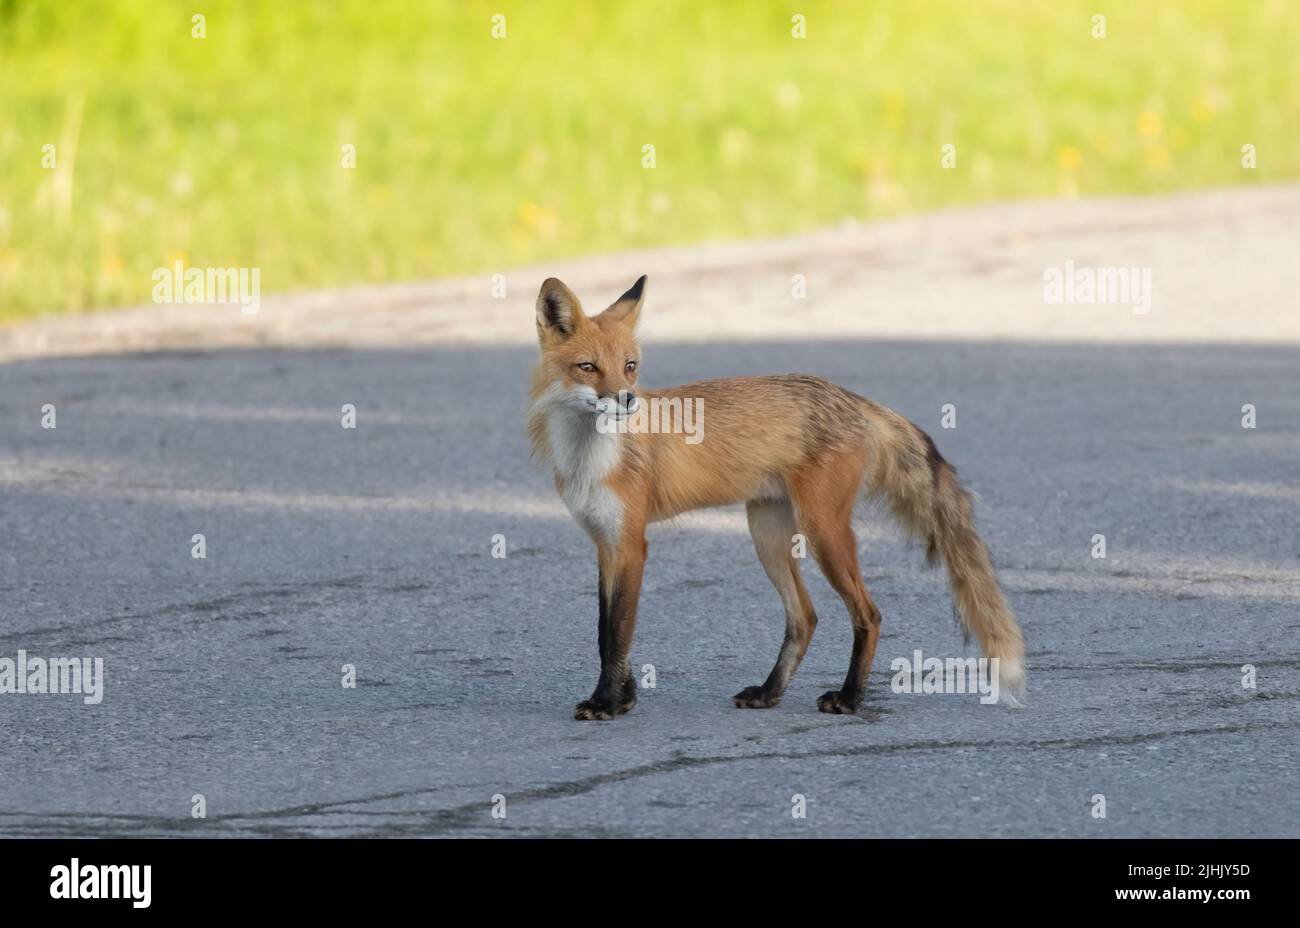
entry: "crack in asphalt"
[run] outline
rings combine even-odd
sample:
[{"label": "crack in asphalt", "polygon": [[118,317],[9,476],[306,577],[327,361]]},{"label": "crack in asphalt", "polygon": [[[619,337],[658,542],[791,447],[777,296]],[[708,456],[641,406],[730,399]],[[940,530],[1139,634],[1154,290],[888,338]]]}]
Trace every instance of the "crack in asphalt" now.
[{"label": "crack in asphalt", "polygon": [[[229,613],[225,611],[251,602],[305,598],[322,589],[351,589],[363,586],[367,576],[358,574],[326,580],[317,580],[270,589],[235,593],[202,600],[170,604],[146,611],[110,616],[91,621],[0,633],[0,643],[17,642],[39,642],[44,638],[84,632],[93,629],[108,629],[125,622],[156,619],[179,615],[190,617],[192,622],[211,621],[235,621],[266,616],[265,612],[255,608]],[[119,636],[112,638],[78,638],[80,644],[93,644],[107,640],[128,641],[133,639]],[[378,592],[405,592],[405,589],[380,587]],[[312,604],[319,605],[323,602],[318,599]],[[401,584],[405,588],[412,584]]]},{"label": "crack in asphalt", "polygon": [[[186,827],[191,820],[160,816],[96,813],[39,813],[39,823],[21,822],[37,813],[0,811],[0,820],[13,820],[4,831],[15,836],[55,836],[138,837],[152,835],[211,837],[234,836],[296,837],[318,835],[329,827],[303,827],[300,820],[326,816],[345,816],[405,819],[362,831],[350,826],[347,831],[362,837],[403,837],[430,836],[471,827],[486,812],[483,800],[431,811],[378,811],[347,808],[356,805],[436,795],[440,788],[423,788],[382,793],[356,799],[306,804],[270,810],[213,816]],[[506,794],[513,805],[576,797],[612,784],[688,769],[751,761],[882,756],[951,749],[1014,749],[1045,750],[1120,747],[1161,742],[1184,737],[1300,728],[1300,722],[1276,722],[1137,733],[1128,735],[1032,740],[976,741],[946,741],[936,740],[807,751],[769,751],[744,754],[693,756],[679,753],[668,759]],[[88,831],[86,825],[95,821],[136,827]],[[211,834],[212,826],[236,826],[224,835]],[[284,819],[299,820],[283,824]]]}]

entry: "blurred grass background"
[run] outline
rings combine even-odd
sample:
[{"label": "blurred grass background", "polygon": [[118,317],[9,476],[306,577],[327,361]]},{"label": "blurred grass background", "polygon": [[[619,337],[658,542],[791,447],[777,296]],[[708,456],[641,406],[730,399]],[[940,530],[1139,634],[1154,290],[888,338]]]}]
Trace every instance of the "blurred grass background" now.
[{"label": "blurred grass background", "polygon": [[[152,269],[165,265],[261,267],[264,291],[505,270],[523,262],[638,246],[760,236],[953,204],[1017,198],[1151,192],[1269,181],[1300,176],[1300,10],[1293,0],[1152,2],[943,0],[904,2],[489,2],[149,0],[0,0],[0,319],[150,301]],[[1256,145],[1258,169],[1241,168],[1242,145]],[[791,37],[793,13],[806,17],[806,39]],[[940,167],[945,144],[956,146],[956,169]],[[1096,12],[1107,15],[1105,39],[1091,36]],[[342,168],[343,145],[355,145],[356,169]],[[191,37],[195,13],[206,16],[206,38]],[[491,36],[496,13],[505,14],[506,38]],[[646,144],[655,145],[655,168],[642,168]],[[55,168],[41,165],[46,144],[55,145]]]}]

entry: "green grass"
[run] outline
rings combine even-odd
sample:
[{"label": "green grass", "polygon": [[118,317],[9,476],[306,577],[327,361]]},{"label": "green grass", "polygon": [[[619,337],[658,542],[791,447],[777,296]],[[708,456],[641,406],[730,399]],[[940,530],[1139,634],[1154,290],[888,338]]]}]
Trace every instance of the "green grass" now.
[{"label": "green grass", "polygon": [[[505,270],[520,263],[628,247],[765,235],[946,205],[1013,198],[1154,192],[1300,176],[1300,14],[1292,0],[1089,3],[962,0],[900,2],[555,3],[502,0],[432,4],[387,0],[312,2],[0,0],[0,319],[149,301],[153,269],[182,257],[189,266],[260,266],[264,291]],[[807,16],[807,39],[791,38],[791,13]],[[207,38],[191,38],[191,15],[206,14]],[[1107,13],[1107,38],[1092,38],[1090,18]],[[491,16],[507,15],[507,38],[491,38]],[[1256,145],[1258,168],[1242,169],[1241,146]],[[356,145],[356,170],[340,167],[342,145]],[[57,168],[42,167],[42,145],[56,145]],[[956,168],[940,167],[944,144],[956,146]],[[656,168],[641,167],[645,144],[656,146]]]}]

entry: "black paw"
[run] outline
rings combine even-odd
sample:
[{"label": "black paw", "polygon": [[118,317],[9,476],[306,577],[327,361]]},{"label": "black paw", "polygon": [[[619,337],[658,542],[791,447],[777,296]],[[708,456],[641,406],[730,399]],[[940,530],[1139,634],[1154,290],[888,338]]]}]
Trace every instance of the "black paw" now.
[{"label": "black paw", "polygon": [[[576,720],[608,720],[631,710],[637,702],[638,690],[635,679],[630,677],[609,687],[598,686],[592,697],[577,704],[574,715]],[[617,694],[611,696],[611,691]]]},{"label": "black paw", "polygon": [[588,699],[577,704],[574,713],[574,719],[579,720],[612,720],[622,710],[610,703]]},{"label": "black paw", "polygon": [[750,686],[743,689],[733,697],[736,707],[741,708],[769,708],[777,705],[781,699],[781,694],[768,690],[761,686]]},{"label": "black paw", "polygon": [[855,714],[860,705],[861,701],[861,694],[851,696],[839,691],[829,691],[818,698],[817,703],[820,712],[835,714]]}]

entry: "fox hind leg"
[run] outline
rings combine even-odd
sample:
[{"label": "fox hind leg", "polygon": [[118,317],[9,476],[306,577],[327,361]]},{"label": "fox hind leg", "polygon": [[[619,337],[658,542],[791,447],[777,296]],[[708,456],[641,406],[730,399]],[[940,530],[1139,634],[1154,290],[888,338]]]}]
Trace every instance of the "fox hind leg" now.
[{"label": "fox hind leg", "polygon": [[808,648],[817,620],[810,598],[801,580],[797,560],[793,557],[792,548],[797,530],[792,506],[789,500],[751,500],[745,509],[753,543],[766,573],[780,596],[785,611],[786,631],[778,658],[766,681],[761,685],[747,687],[733,697],[737,708],[765,708],[775,706],[780,700],[791,678]]},{"label": "fox hind leg", "polygon": [[850,526],[834,544],[835,550],[818,560],[828,580],[847,605],[853,627],[853,641],[849,668],[840,691],[829,691],[818,698],[818,710],[829,713],[852,714],[859,708],[879,639],[881,615],[861,578],[854,548],[856,543]]},{"label": "fox hind leg", "polygon": [[807,483],[802,493],[797,481],[792,487],[800,525],[807,537],[810,549],[831,586],[845,603],[853,626],[853,643],[848,672],[840,690],[827,692],[818,699],[818,710],[829,713],[853,714],[860,705],[879,639],[881,615],[862,579],[857,559],[855,534],[852,527],[853,502],[856,497],[859,470],[850,477],[837,471],[816,475],[818,479]]}]

